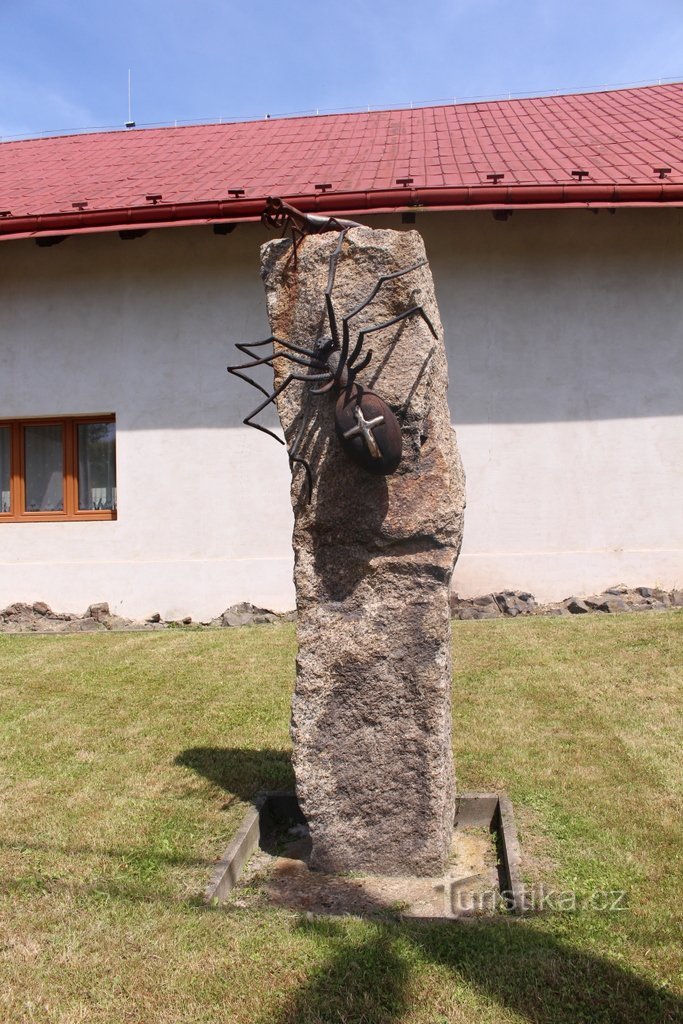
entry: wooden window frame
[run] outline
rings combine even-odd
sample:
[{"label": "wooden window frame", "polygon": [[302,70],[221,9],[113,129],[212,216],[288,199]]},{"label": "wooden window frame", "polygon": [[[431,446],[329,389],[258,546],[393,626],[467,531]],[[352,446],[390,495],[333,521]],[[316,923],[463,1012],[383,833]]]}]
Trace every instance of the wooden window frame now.
[{"label": "wooden window frame", "polygon": [[[0,428],[10,428],[10,513],[0,512],[0,523],[111,521],[117,519],[117,510],[78,510],[78,426],[91,423],[116,422],[114,414],[92,414],[79,416],[61,416],[5,420],[0,420]],[[63,511],[24,512],[26,495],[25,476],[25,453],[24,428],[35,426],[61,426],[63,441]]]}]

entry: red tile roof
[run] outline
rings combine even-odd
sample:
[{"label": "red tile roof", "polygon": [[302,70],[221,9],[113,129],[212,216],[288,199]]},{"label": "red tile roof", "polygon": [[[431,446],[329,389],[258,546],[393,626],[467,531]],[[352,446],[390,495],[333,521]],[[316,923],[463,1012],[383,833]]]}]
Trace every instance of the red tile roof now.
[{"label": "red tile roof", "polygon": [[[438,209],[497,207],[683,203],[683,83],[604,92],[362,113],[285,118],[252,122],[73,135],[0,144],[0,238],[31,234],[250,219],[259,215],[267,195],[279,195],[302,208],[341,213],[404,210],[416,205]],[[329,182],[333,188],[321,196],[315,185]],[[229,197],[230,188],[244,189],[244,196]],[[397,178],[413,178],[407,186],[397,185]]]}]

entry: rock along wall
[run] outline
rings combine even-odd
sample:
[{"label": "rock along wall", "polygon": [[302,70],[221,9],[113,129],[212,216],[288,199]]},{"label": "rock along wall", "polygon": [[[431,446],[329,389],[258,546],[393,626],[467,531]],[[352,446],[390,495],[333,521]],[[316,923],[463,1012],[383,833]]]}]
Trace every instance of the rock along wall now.
[{"label": "rock along wall", "polygon": [[[278,410],[288,441],[294,437],[302,411],[307,423],[302,450],[316,477],[310,504],[302,468],[294,468],[292,490],[299,651],[291,720],[297,793],[310,827],[313,845],[311,866],[324,870],[429,875],[443,870],[451,841],[455,793],[451,746],[451,684],[449,582],[461,542],[464,501],[464,478],[447,405],[447,370],[442,330],[429,267],[425,266],[383,286],[370,306],[352,321],[352,345],[359,330],[387,320],[416,304],[422,304],[437,330],[437,341],[419,316],[367,337],[364,351],[373,348],[372,362],[357,378],[364,387],[376,391],[396,413],[402,428],[403,458],[394,476],[374,476],[348,459],[335,436],[333,397],[310,395],[310,385],[292,383],[278,400]],[[335,232],[306,238],[299,248],[296,268],[287,239],[267,243],[262,250],[262,272],[273,334],[306,346],[329,332],[323,300],[331,253],[339,240]],[[419,233],[357,228],[346,234],[332,298],[338,320],[366,298],[380,276],[406,268],[426,257]],[[275,381],[281,381],[292,365],[279,358]]]}]

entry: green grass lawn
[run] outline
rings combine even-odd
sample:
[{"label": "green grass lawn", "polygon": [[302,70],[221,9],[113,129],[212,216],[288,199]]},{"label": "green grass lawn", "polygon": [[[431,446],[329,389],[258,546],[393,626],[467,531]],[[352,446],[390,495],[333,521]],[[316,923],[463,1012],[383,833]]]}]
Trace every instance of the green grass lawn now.
[{"label": "green grass lawn", "polygon": [[[259,787],[290,787],[288,720],[296,640],[293,626],[139,634],[0,636],[0,1021],[111,1024],[379,1022],[543,1022],[602,1024],[683,1021],[683,988],[680,977],[682,824],[681,803],[683,613],[670,613],[454,623],[454,746],[460,789],[506,789],[514,802],[528,885],[576,893],[576,910],[543,910],[516,921],[502,916],[463,923],[423,924],[397,920],[311,919],[282,910],[205,907],[199,898],[215,862],[240,822],[246,802]],[[618,910],[602,910],[604,892],[626,892]]]}]

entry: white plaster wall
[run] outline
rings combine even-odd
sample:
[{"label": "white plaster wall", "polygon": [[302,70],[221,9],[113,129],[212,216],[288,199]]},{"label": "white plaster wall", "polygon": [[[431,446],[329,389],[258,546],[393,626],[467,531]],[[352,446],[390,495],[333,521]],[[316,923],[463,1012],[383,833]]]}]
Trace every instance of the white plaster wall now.
[{"label": "white plaster wall", "polygon": [[[117,419],[119,517],[116,522],[0,524],[0,606],[15,600],[45,600],[57,609],[82,611],[91,601],[104,600],[124,615],[208,618],[240,599],[282,610],[292,606],[288,466],[281,446],[239,423],[258,395],[225,373],[235,341],[268,335],[257,257],[264,230],[247,225],[224,237],[206,228],[162,230],[130,243],[111,235],[74,238],[48,249],[24,241],[0,244],[0,418],[115,412]],[[683,506],[682,221],[679,211],[633,211],[594,215],[589,212],[517,213],[505,223],[481,213],[421,216],[417,223],[427,243],[446,331],[451,371],[451,405],[468,478],[465,541],[454,584],[463,595],[507,587],[528,589],[544,600],[590,591],[617,582],[674,585],[683,583]],[[382,218],[382,225],[400,226],[398,218]]]},{"label": "white plaster wall", "polygon": [[442,218],[443,223],[425,233],[448,339],[451,380],[451,405],[468,478],[468,507],[463,550],[453,583],[467,597],[493,588],[527,588],[544,601],[598,590],[615,583],[683,586],[683,289],[683,218],[680,211],[629,211],[517,213],[503,223],[483,214]]}]

